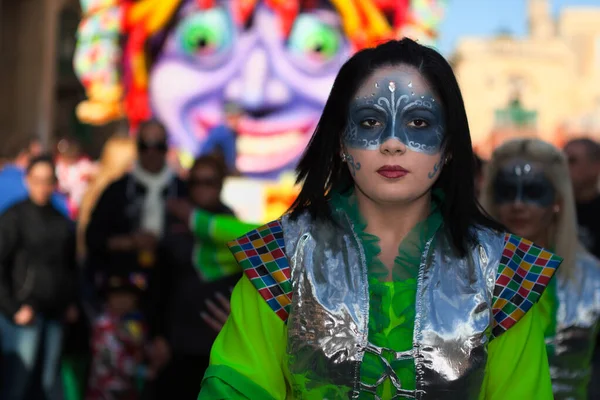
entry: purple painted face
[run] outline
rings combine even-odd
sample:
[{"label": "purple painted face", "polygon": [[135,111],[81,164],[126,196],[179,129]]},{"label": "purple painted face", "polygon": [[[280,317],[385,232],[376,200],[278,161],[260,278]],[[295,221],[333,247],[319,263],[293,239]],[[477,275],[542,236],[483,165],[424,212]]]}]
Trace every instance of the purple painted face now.
[{"label": "purple painted face", "polygon": [[[150,73],[150,96],[154,114],[166,124],[174,146],[197,155],[209,151],[222,134],[212,128],[225,122],[224,104],[235,103],[242,108],[243,114],[238,124],[236,166],[239,171],[248,176],[274,177],[293,167],[310,139],[339,68],[351,54],[351,47],[343,32],[339,15],[331,9],[315,9],[298,15],[288,37],[283,36],[279,17],[263,1],[259,1],[250,27],[243,28],[234,23],[232,11],[226,4],[203,11],[191,2],[181,9],[176,26],[169,33],[162,50]],[[227,139],[220,146],[227,152]]]}]

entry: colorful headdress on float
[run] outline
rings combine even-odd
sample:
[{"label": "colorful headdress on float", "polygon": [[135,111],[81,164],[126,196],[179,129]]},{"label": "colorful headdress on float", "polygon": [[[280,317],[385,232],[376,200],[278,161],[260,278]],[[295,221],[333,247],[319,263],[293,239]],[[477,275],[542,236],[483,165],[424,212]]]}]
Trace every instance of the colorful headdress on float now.
[{"label": "colorful headdress on float", "polygon": [[[77,46],[74,61],[75,71],[86,90],[87,100],[78,105],[77,116],[83,123],[102,124],[127,116],[133,129],[139,122],[150,118],[151,112],[148,97],[148,82],[149,68],[146,48],[148,40],[163,30],[183,3],[196,1],[200,9],[209,9],[217,5],[215,0],[81,0],[83,18],[78,30]],[[435,39],[437,27],[442,18],[445,0],[329,0],[340,15],[345,33],[356,50],[371,46],[386,40],[406,36],[429,42]],[[282,33],[289,34],[296,17],[302,10],[315,7],[319,0],[265,0],[267,4],[279,15]],[[251,16],[259,0],[231,0],[235,22],[243,26]]]}]

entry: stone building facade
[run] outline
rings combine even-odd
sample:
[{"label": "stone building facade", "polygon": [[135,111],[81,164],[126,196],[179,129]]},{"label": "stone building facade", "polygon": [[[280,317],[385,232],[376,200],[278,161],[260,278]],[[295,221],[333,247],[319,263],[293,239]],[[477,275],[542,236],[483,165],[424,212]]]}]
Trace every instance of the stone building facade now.
[{"label": "stone building facade", "polygon": [[[528,0],[528,36],[517,39],[507,35],[499,35],[493,38],[464,38],[459,41],[453,60],[466,105],[473,141],[478,151],[484,156],[488,156],[494,146],[500,143],[502,138],[521,135],[536,136],[560,145],[568,137],[590,135],[600,139],[600,7],[571,7],[563,9],[556,19],[551,14],[551,3],[547,0]],[[497,117],[517,97],[522,108],[536,112],[535,126],[527,125],[521,133],[518,124],[507,127],[500,124]]]}]

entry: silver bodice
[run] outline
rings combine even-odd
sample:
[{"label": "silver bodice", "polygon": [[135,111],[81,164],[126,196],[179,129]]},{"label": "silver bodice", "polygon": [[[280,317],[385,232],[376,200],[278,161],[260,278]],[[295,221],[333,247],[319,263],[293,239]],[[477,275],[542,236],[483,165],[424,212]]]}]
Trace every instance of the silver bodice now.
[{"label": "silver bodice", "polygon": [[[369,308],[369,294],[365,256],[361,242],[355,234],[351,222],[342,211],[338,211],[339,225],[318,224],[306,217],[292,221],[286,217],[282,221],[286,250],[292,269],[293,301],[288,324],[287,373],[294,398],[325,398],[330,399],[357,398],[363,393],[374,393],[370,398],[377,399],[375,393],[377,385],[368,386],[360,381],[361,360],[366,351],[378,354],[392,350],[379,348],[369,343],[368,332]],[[457,257],[446,235],[440,230],[427,243],[420,263],[416,299],[416,313],[412,350],[395,353],[396,359],[414,359],[416,374],[416,390],[406,390],[392,368],[387,368],[378,385],[388,378],[396,389],[396,398],[434,399],[439,398],[477,399],[481,390],[487,358],[487,348],[492,321],[492,304],[495,279],[504,244],[504,235],[487,230],[475,229],[478,245],[470,247],[467,257]]]},{"label": "silver bodice", "polygon": [[591,374],[591,358],[596,342],[596,337],[600,315],[600,262],[588,253],[582,252],[577,254],[575,266],[572,272],[573,276],[571,280],[563,279],[559,274],[557,284],[558,309],[556,317],[556,335],[546,339],[554,394],[556,399],[587,399],[587,387]]}]

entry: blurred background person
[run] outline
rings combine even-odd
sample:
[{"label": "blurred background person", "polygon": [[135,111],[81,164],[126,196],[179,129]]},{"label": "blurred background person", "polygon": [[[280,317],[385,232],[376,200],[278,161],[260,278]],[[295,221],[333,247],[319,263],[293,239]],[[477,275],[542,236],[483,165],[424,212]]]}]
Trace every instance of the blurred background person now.
[{"label": "blurred background person", "polygon": [[[536,139],[516,139],[508,142],[496,149],[493,154],[483,191],[483,204],[488,212],[508,228],[511,232],[534,241],[537,245],[551,249],[564,258],[556,279],[551,282],[538,304],[545,318],[545,334],[554,394],[556,399],[587,399],[591,372],[591,361],[595,346],[600,314],[600,262],[583,248],[577,239],[575,204],[572,191],[567,160],[562,152],[550,144]],[[546,285],[550,278],[540,275],[536,282]],[[538,258],[544,258],[549,255],[539,254]]]},{"label": "blurred background person", "polygon": [[209,238],[195,236],[195,225],[191,218],[194,209],[201,209],[214,214],[225,215],[235,218],[233,211],[221,202],[221,193],[227,173],[227,167],[218,155],[207,155],[197,159],[189,172],[188,184],[189,196],[184,199],[173,199],[168,202],[169,214],[174,217],[170,222],[160,247],[159,268],[152,285],[156,315],[152,332],[155,337],[153,348],[155,369],[167,365],[159,376],[154,391],[157,399],[169,398],[176,390],[182,399],[195,399],[200,391],[201,378],[209,363],[210,350],[217,333],[202,317],[207,315],[207,307],[214,306],[218,297],[226,302],[232,288],[241,276],[241,270],[223,241],[216,241]]},{"label": "blurred background person", "polygon": [[130,171],[136,158],[137,150],[135,140],[129,137],[113,136],[105,144],[95,173],[87,187],[79,208],[77,228],[77,257],[83,270],[81,277],[80,284],[85,312],[81,312],[80,317],[75,324],[68,325],[65,334],[65,347],[63,351],[62,374],[65,400],[77,400],[83,398],[88,378],[88,367],[90,360],[90,340],[91,330],[90,321],[95,319],[98,313],[102,311],[99,297],[93,287],[94,277],[84,274],[89,271],[85,268],[86,249],[85,244],[85,233],[93,209],[104,190],[112,183],[121,178]]},{"label": "blurred background person", "polygon": [[[0,171],[0,212],[2,212],[12,205],[27,198],[28,192],[25,182],[25,171],[31,159],[41,154],[41,147],[38,140],[31,140],[23,144],[15,146],[9,151],[10,155],[8,162],[4,165]],[[52,195],[51,200],[52,204],[64,215],[68,215],[68,210],[66,197],[55,191]]]},{"label": "blurred background person", "polygon": [[[95,285],[100,291],[102,310],[110,309],[113,293],[105,290],[112,276],[134,280],[139,285],[134,308],[148,317],[157,312],[148,308],[147,285],[157,263],[157,246],[165,231],[167,219],[166,202],[168,198],[184,197],[187,190],[184,182],[179,179],[166,164],[166,156],[168,149],[166,133],[163,125],[156,121],[149,121],[140,125],[137,137],[137,147],[138,159],[130,173],[110,184],[98,200],[87,226],[86,237],[86,275],[94,277]],[[108,313],[120,321],[121,315]],[[105,313],[98,317],[107,321]],[[120,295],[119,301],[128,302]],[[111,296],[105,297],[108,292]]]},{"label": "blurred background person", "polygon": [[233,174],[237,172],[236,165],[236,156],[237,158],[236,144],[240,122],[244,114],[243,109],[237,104],[233,102],[229,102],[224,105],[224,122],[212,128],[209,132],[206,140],[203,145],[201,154],[216,154],[222,157],[226,165],[228,172]]},{"label": "blurred background person", "polygon": [[[578,225],[578,234],[580,242],[596,257],[600,257],[600,192],[598,188],[600,177],[600,143],[589,138],[578,138],[570,141],[565,145],[564,150],[568,158],[571,179],[575,196]],[[600,346],[596,346],[593,362],[594,368],[591,389],[591,398],[600,398]],[[600,344],[600,334],[595,341]]]},{"label": "blurred background person", "polygon": [[85,234],[92,212],[105,189],[110,185],[131,171],[137,157],[137,149],[135,140],[129,137],[113,136],[107,140],[104,146],[99,160],[97,169],[82,199],[78,217],[77,232],[77,251],[79,259],[84,259],[86,255]]},{"label": "blurred background person", "polygon": [[[10,400],[31,398],[38,399],[54,399],[56,395],[63,334],[63,321],[66,317],[70,322],[78,317],[75,310],[77,275],[75,259],[75,234],[73,224],[51,204],[51,197],[56,185],[55,168],[52,158],[41,156],[31,160],[26,172],[26,181],[29,198],[12,206],[0,217],[0,305],[2,312],[0,316],[0,329],[2,344],[2,387],[0,398]],[[41,382],[35,382],[38,369],[41,375]],[[33,392],[41,388],[41,393]]]},{"label": "blurred background person", "polygon": [[137,139],[138,159],[130,173],[109,185],[98,201],[90,218],[86,233],[87,265],[93,276],[109,276],[108,270],[122,271],[144,269],[149,272],[156,263],[156,246],[164,230],[166,218],[165,203],[167,198],[184,196],[186,189],[184,182],[178,179],[166,164],[166,153],[168,148],[164,126],[156,121],[148,121],[140,126]]},{"label": "blurred background person", "polygon": [[145,372],[144,363],[146,357],[145,350],[147,335],[147,330],[140,304],[141,296],[146,288],[147,280],[142,272],[133,273],[113,271],[104,282],[103,293],[105,300],[103,311],[93,323],[91,340],[92,358],[86,400],[97,400],[118,399],[135,400],[140,397],[143,383],[148,377]]},{"label": "blurred background person", "polygon": [[571,181],[572,181],[576,204],[579,237],[582,244],[593,254],[597,257],[600,257],[600,192],[598,188],[600,177],[600,144],[593,140],[587,138],[573,139],[565,145],[564,150],[568,158]]},{"label": "blurred background person", "polygon": [[80,204],[89,182],[95,171],[96,165],[88,156],[83,153],[80,143],[76,140],[72,138],[62,138],[57,145],[56,170],[58,181],[58,188],[61,193],[65,194],[68,200],[69,211],[72,219],[76,219],[79,211]]}]

